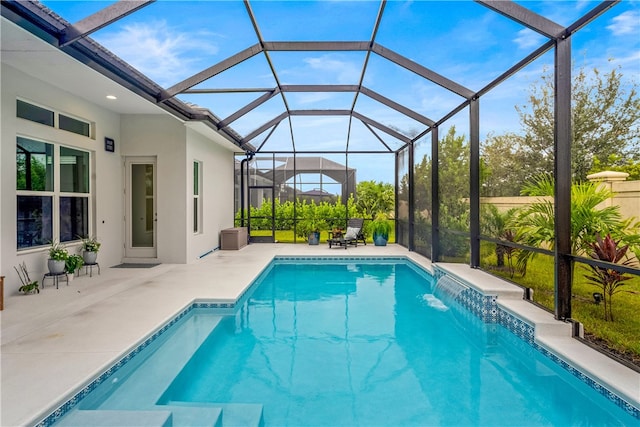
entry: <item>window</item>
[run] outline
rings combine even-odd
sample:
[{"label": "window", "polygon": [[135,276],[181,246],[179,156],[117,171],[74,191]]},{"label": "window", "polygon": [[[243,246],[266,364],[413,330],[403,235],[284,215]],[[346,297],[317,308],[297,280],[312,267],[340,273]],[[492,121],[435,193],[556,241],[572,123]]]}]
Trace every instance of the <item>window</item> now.
[{"label": "window", "polygon": [[202,171],[201,162],[194,161],[193,166],[193,229],[194,233],[202,233],[201,220],[202,215],[201,196],[201,178]]},{"label": "window", "polygon": [[89,236],[90,176],[90,157],[88,152],[22,137],[17,137],[16,151],[17,229],[17,250],[46,245],[53,240],[64,242],[77,240],[79,236]]},{"label": "window", "polygon": [[88,137],[90,136],[90,124],[77,119],[66,116],[62,114],[59,114],[59,128],[64,130]]},{"label": "window", "polygon": [[49,126],[54,127],[54,112],[38,106],[30,104],[21,100],[17,100],[17,117],[26,119]]},{"label": "window", "polygon": [[[53,127],[57,127],[62,130],[71,132],[91,138],[91,123],[80,119],[71,117],[62,113],[58,113],[52,110],[17,99],[17,117],[25,119]],[[58,122],[56,126],[56,116]]]}]

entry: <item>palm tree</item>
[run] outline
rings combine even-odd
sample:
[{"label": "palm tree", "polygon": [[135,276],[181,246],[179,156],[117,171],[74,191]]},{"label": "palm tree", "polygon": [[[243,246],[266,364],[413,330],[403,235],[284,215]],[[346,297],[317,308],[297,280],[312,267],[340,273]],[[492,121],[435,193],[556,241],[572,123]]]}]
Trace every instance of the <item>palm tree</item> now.
[{"label": "palm tree", "polygon": [[[505,212],[500,212],[496,206],[492,204],[483,204],[481,207],[481,230],[482,234],[510,242],[515,242],[516,234],[509,226],[513,223],[513,218],[517,212],[517,208],[512,208]],[[495,252],[496,254],[496,263],[497,267],[505,267],[505,255],[507,258],[509,271],[512,279],[515,271],[512,262],[513,256],[517,253],[517,249],[510,246],[500,244],[496,244]]]},{"label": "palm tree", "polygon": [[[612,206],[600,207],[602,203],[613,196],[613,192],[592,182],[582,182],[571,185],[571,249],[573,255],[584,255],[589,253],[591,246],[596,240],[596,236],[610,234],[617,240],[623,241],[632,246],[634,252],[638,251],[640,240],[640,223],[633,223],[634,219],[622,219],[618,206]],[[529,246],[553,249],[555,245],[554,222],[554,206],[553,202],[554,188],[554,182],[551,174],[543,174],[526,184],[520,193],[525,196],[536,196],[540,198],[527,207],[522,209],[515,217],[513,226],[517,231],[517,241]],[[530,251],[520,251],[517,264],[520,270],[525,273],[528,260],[535,254]]]}]

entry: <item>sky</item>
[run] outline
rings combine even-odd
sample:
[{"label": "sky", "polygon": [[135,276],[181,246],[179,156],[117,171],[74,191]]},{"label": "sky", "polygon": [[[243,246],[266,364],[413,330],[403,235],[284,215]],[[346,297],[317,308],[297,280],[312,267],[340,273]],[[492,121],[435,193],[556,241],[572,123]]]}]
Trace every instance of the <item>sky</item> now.
[{"label": "sky", "polygon": [[[388,1],[374,42],[476,92],[545,42],[544,37],[474,2],[466,1]],[[159,0],[94,33],[91,37],[166,89],[257,43],[258,38],[242,1],[177,1]],[[369,41],[381,2],[363,1],[251,1],[250,6],[255,15],[259,31],[265,41]],[[640,1],[624,0],[572,36],[573,69],[608,71],[617,67],[627,81],[640,82]],[[349,117],[345,116],[297,117],[292,117],[292,126],[285,120],[277,126],[262,149],[269,151],[291,150],[293,133],[297,151],[344,150],[347,143],[351,151],[398,149],[402,142],[379,131],[374,135],[358,120],[353,120],[348,142]],[[364,86],[436,122],[463,101],[461,97],[373,53],[368,59],[363,81]],[[281,84],[358,84],[366,58],[365,52],[270,52],[269,57]],[[526,104],[531,85],[539,81],[542,72],[553,68],[553,51],[549,51],[480,99],[481,141],[489,135],[521,131],[515,107]],[[274,88],[277,84],[265,55],[261,53],[199,84],[194,88]],[[355,104],[358,113],[412,136],[425,130],[426,126],[364,95],[359,95]],[[563,26],[568,26],[599,3],[591,0],[557,1],[517,1],[523,6]],[[220,118],[225,118],[263,93],[212,94],[181,94],[180,99],[209,109]],[[307,93],[285,93],[289,109],[350,109],[354,102],[354,93]],[[244,137],[286,110],[282,96],[276,96],[231,124]],[[393,157],[388,155],[371,157],[351,155],[349,167],[358,167],[358,180],[372,179],[393,182]],[[114,2],[97,1],[42,1],[45,5],[72,24]],[[441,136],[454,124],[459,134],[468,135],[468,111],[464,110],[442,125]],[[258,148],[269,133],[269,129],[251,141]],[[420,153],[429,153],[429,140],[419,144]],[[326,155],[333,160],[344,163],[344,155]]]}]

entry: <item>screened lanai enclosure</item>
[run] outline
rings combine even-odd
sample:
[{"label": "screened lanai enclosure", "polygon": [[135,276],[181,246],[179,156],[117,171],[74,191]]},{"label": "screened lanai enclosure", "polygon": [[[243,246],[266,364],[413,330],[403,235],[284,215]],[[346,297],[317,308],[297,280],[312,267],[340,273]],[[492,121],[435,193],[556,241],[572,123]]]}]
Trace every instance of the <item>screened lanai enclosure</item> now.
[{"label": "screened lanai enclosure", "polygon": [[[584,225],[588,237],[576,232],[571,206],[576,184],[585,184],[595,158],[605,159],[604,154],[583,148],[572,117],[577,81],[591,81],[596,65],[602,74],[616,71],[627,94],[631,93],[639,67],[629,52],[638,52],[637,27],[627,28],[639,15],[632,2],[440,1],[322,2],[181,2],[126,1],[120,2],[88,2],[62,16],[56,29],[44,24],[39,31],[54,45],[188,123],[210,127],[237,146],[234,208],[236,225],[249,227],[253,242],[270,241],[307,242],[297,231],[309,216],[322,217],[324,230],[345,226],[350,217],[363,217],[366,223],[382,210],[394,224],[393,241],[435,261],[459,262],[493,272],[529,288],[519,267],[546,262],[549,286],[535,289],[534,300],[553,311],[558,319],[572,319],[572,285],[581,268],[590,266],[638,278],[638,228],[631,227],[633,215],[622,214],[630,227]],[[145,63],[117,44],[118,37],[134,36],[139,19],[156,17],[155,32],[177,27],[185,51]],[[3,15],[19,24],[50,21],[45,16],[56,13],[58,2],[2,2]],[[597,233],[617,232],[617,239],[630,244],[628,264],[590,256]],[[638,143],[637,120],[619,129],[617,143],[632,152]],[[390,205],[375,205],[375,184],[389,185],[395,190]],[[546,192],[522,191],[546,177]],[[537,229],[526,218],[545,218],[547,229]],[[525,194],[535,199],[498,204],[496,199],[517,198]],[[604,129],[612,127],[603,113],[595,122]],[[198,16],[186,27],[181,25],[184,16]],[[504,206],[519,207],[517,213]]]}]

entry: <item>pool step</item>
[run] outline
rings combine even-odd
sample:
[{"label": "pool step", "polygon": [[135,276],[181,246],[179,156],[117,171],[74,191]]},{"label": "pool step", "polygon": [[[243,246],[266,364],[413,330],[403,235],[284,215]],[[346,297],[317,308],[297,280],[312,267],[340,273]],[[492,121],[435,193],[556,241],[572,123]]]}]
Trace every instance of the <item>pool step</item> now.
[{"label": "pool step", "polygon": [[222,409],[222,427],[264,427],[263,412],[263,404],[245,404],[235,403],[233,404],[222,404],[216,405]]},{"label": "pool step", "polygon": [[190,405],[180,404],[176,405],[163,405],[154,410],[83,410],[72,411],[55,425],[62,427],[120,427],[125,426],[148,427],[190,427],[194,426],[209,427],[264,427],[263,414],[263,404],[209,404],[202,405],[198,404]]},{"label": "pool step", "polygon": [[[173,427],[184,427],[194,425],[202,425],[195,423],[189,423],[188,415],[192,410],[194,415],[196,410],[215,410],[219,411],[220,415],[218,423],[212,425],[215,427],[264,427],[263,412],[263,405],[254,403],[197,403],[173,401],[166,405],[159,405],[155,407],[159,410],[168,410],[174,413]],[[182,416],[178,417],[179,414],[184,414],[184,423]],[[207,416],[207,420],[213,419]]]},{"label": "pool step", "polygon": [[174,405],[164,406],[161,407],[171,412],[173,416],[171,427],[190,427],[194,426],[205,427],[223,427],[222,418],[222,409],[218,407],[200,406],[190,406]]},{"label": "pool step", "polygon": [[138,411],[126,410],[78,410],[70,413],[55,425],[65,427],[85,427],[89,426],[96,427],[116,427],[128,426],[151,427],[173,427],[172,412],[167,410]]}]

